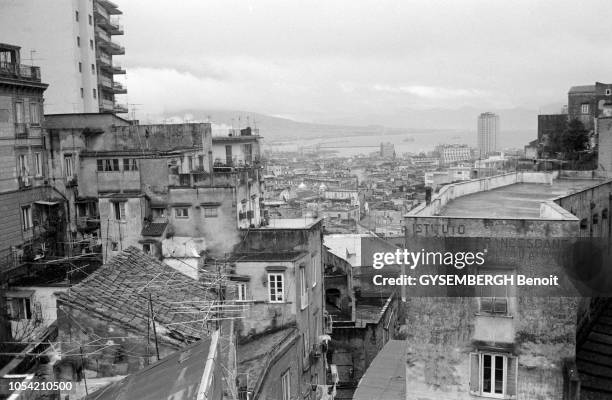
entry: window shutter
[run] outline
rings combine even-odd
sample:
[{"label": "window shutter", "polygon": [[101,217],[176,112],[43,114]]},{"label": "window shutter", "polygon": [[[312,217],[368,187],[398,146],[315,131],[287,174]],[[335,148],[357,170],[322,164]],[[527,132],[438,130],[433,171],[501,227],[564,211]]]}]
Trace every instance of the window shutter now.
[{"label": "window shutter", "polygon": [[480,355],[477,353],[470,353],[470,380],[469,384],[470,388],[470,393],[475,394],[480,394],[480,389],[479,385],[480,383],[480,365],[479,367]]},{"label": "window shutter", "polygon": [[506,395],[510,398],[516,398],[517,390],[518,363],[518,359],[516,357],[508,356],[507,359],[507,368],[506,391]]}]

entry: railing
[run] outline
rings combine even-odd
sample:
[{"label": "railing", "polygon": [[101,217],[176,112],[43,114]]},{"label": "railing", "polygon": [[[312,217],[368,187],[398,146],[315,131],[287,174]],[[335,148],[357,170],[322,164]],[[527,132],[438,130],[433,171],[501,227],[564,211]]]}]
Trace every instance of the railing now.
[{"label": "railing", "polygon": [[112,66],[112,61],[110,57],[104,54],[102,54],[98,53],[97,59],[99,63],[100,63],[107,66]]},{"label": "railing", "polygon": [[592,328],[604,311],[612,305],[612,299],[605,297],[592,297],[590,300],[585,310],[582,310],[582,314],[578,316],[576,342],[576,347],[577,349],[581,348],[584,343],[587,339]]},{"label": "railing", "polygon": [[113,82],[112,87],[116,92],[126,92],[127,90],[121,83],[117,82]]},{"label": "railing", "polygon": [[99,104],[103,111],[113,111],[115,107],[113,101],[102,99]]},{"label": "railing", "polygon": [[128,111],[128,107],[122,104],[115,104],[114,107],[114,112],[119,113],[127,113]]},{"label": "railing", "polygon": [[0,61],[0,75],[15,77],[19,79],[30,80],[39,82],[41,81],[40,68],[41,67],[31,66]]},{"label": "railing", "polygon": [[100,77],[99,79],[100,85],[106,88],[113,88],[114,85],[112,80],[108,79],[109,78]]}]

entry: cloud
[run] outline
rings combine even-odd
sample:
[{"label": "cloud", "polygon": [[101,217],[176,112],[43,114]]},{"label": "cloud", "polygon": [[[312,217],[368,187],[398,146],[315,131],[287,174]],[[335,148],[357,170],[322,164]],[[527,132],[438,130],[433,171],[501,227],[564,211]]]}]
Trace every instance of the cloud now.
[{"label": "cloud", "polygon": [[401,94],[408,94],[428,99],[446,99],[469,98],[482,98],[489,95],[486,91],[475,89],[447,88],[441,87],[416,85],[412,86],[400,86],[380,85],[378,84],[373,86],[374,91]]}]

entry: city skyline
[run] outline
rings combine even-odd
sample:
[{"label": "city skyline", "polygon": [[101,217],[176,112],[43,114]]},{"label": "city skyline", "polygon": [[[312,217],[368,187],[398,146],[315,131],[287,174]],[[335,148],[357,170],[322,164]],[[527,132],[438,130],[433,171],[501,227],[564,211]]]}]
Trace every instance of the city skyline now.
[{"label": "city skyline", "polygon": [[[612,59],[598,50],[604,45],[605,10],[611,6],[606,2],[594,1],[587,7],[576,8],[571,2],[555,2],[552,8],[547,2],[491,3],[475,1],[449,2],[316,3],[305,6],[296,3],[260,2],[217,2],[202,4],[187,2],[164,13],[158,13],[160,2],[117,1],[123,10],[126,35],[122,41],[128,51],[124,57],[129,89],[128,102],[138,104],[136,113],[141,117],[197,108],[242,110],[289,118],[300,121],[357,125],[366,123],[419,128],[440,127],[430,118],[419,119],[419,112],[433,109],[454,110],[465,107],[478,109],[471,118],[486,110],[525,108],[533,110],[561,105],[556,100],[565,98],[568,82],[606,81],[607,72],[604,68]],[[596,58],[602,61],[585,69],[581,60]],[[586,24],[574,24],[575,20],[590,21]]]}]

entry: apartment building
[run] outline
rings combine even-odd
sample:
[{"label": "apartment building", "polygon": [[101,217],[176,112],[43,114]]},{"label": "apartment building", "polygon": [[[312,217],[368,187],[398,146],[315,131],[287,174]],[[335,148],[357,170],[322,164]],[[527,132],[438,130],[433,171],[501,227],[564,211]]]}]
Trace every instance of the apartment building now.
[{"label": "apartment building", "polygon": [[[22,49],[22,57],[42,67],[42,79],[50,85],[45,94],[46,99],[44,109],[44,114],[116,112],[127,112],[127,106],[116,103],[115,95],[126,93],[126,88],[114,79],[118,75],[125,74],[125,70],[113,61],[113,57],[124,54],[124,48],[115,42],[113,37],[124,33],[117,17],[122,13],[115,4],[107,0],[29,0],[3,2],[3,11],[0,15],[0,36],[5,40],[19,45]],[[27,26],[37,29],[23,28]]]},{"label": "apartment building", "polygon": [[435,151],[439,155],[440,159],[440,164],[447,165],[458,162],[471,160],[472,156],[470,147],[466,145],[452,144],[453,145],[446,144],[448,145],[442,145],[436,146]]},{"label": "apartment building", "polygon": [[477,138],[479,157],[485,157],[490,153],[497,151],[499,143],[498,139],[500,126],[500,120],[498,115],[490,112],[486,112],[479,115],[477,123]]}]

